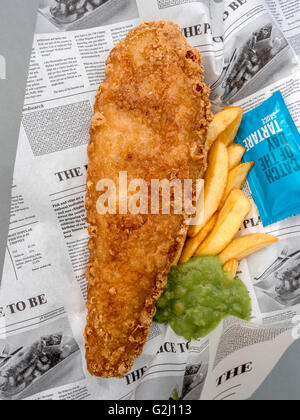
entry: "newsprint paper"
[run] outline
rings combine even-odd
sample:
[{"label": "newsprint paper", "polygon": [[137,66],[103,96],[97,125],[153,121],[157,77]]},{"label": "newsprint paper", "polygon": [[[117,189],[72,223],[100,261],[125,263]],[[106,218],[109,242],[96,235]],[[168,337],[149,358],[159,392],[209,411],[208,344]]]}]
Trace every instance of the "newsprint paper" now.
[{"label": "newsprint paper", "polygon": [[[89,256],[87,246],[88,238],[84,209],[87,156],[86,152],[96,89],[105,76],[105,62],[111,49],[130,30],[143,21],[158,20],[172,20],[180,25],[190,44],[201,51],[206,71],[206,81],[211,86],[213,110],[217,111],[229,104],[242,105],[248,111],[262,102],[278,89],[282,91],[296,124],[300,129],[300,2],[276,0],[74,0],[74,6],[68,9],[58,0],[40,0],[36,31],[32,51],[13,183],[10,228],[0,298],[0,398],[4,400],[87,400],[91,399],[142,400],[146,399],[167,400],[172,399],[193,400],[240,400],[249,398],[264,380],[286,350],[298,336],[300,315],[300,215],[264,229],[255,205],[240,234],[268,231],[281,239],[277,244],[242,261],[238,275],[247,285],[253,301],[252,323],[248,323],[229,317],[208,337],[189,343],[166,326],[153,323],[142,355],[125,378],[107,380],[91,377],[85,366],[83,332],[86,314],[85,306],[86,290],[85,269]],[[14,362],[22,358],[22,369],[14,369]],[[41,342],[46,350],[40,355]],[[251,197],[247,186],[244,191]]]}]

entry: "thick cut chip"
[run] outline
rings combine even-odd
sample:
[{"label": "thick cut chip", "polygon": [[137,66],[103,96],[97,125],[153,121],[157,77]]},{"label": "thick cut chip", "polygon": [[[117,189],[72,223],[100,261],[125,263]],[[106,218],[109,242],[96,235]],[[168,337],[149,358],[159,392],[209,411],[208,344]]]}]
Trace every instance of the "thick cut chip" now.
[{"label": "thick cut chip", "polygon": [[251,234],[243,236],[237,238],[228,245],[219,256],[223,263],[226,264],[229,260],[234,259],[240,260],[260,250],[277,242],[278,238],[268,234],[262,234]]},{"label": "thick cut chip", "polygon": [[241,162],[246,150],[243,146],[237,143],[232,143],[228,148],[229,166],[229,170],[231,170],[238,166]]},{"label": "thick cut chip", "polygon": [[249,200],[242,191],[236,189],[231,192],[223,208],[220,213],[216,224],[213,230],[197,251],[195,255],[202,256],[212,256],[217,255],[225,249],[237,234],[245,219],[251,210],[252,205]]},{"label": "thick cut chip", "polygon": [[240,126],[243,116],[244,110],[239,107],[228,107],[219,113],[215,115],[213,120],[209,127],[207,138],[208,147],[211,147],[215,141],[219,140],[223,142],[227,146],[234,142]]},{"label": "thick cut chip", "polygon": [[254,162],[247,162],[247,163],[239,165],[239,166],[233,169],[229,172],[227,186],[226,186],[224,194],[220,204],[220,208],[222,208],[231,191],[234,189],[241,189],[245,183],[248,175],[250,171],[253,167],[254,166]]},{"label": "thick cut chip", "polygon": [[177,266],[179,262],[183,252],[183,248],[184,249],[187,236],[187,233],[184,237],[184,238],[175,258],[172,264],[172,268],[173,267]]},{"label": "thick cut chip", "polygon": [[228,175],[228,154],[226,146],[221,142],[216,142],[209,152],[208,163],[208,168],[205,175],[204,196],[204,218],[201,213],[199,222],[189,228],[188,235],[192,237],[196,236],[210,219],[217,210],[224,194],[227,183]]},{"label": "thick cut chip", "polygon": [[234,258],[232,259],[231,259],[226,263],[225,263],[223,268],[224,270],[225,271],[229,273],[235,278],[236,276],[239,265],[239,260]]},{"label": "thick cut chip", "polygon": [[196,236],[192,238],[190,238],[186,241],[180,260],[180,264],[183,264],[189,261],[190,259],[195,253],[201,244],[206,238],[210,232],[211,232],[215,225],[218,217],[218,213],[216,212],[212,217]]}]

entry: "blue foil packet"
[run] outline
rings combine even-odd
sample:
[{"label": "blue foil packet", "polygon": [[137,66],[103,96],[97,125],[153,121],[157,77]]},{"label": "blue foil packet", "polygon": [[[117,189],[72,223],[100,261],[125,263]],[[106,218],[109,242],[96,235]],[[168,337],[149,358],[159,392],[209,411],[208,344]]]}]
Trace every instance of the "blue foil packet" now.
[{"label": "blue foil packet", "polygon": [[257,206],[264,226],[269,225],[300,213],[300,135],[280,92],[276,92],[271,98],[255,109],[245,114],[237,137],[236,142],[247,148],[243,160],[245,162],[254,161],[255,165],[249,175],[248,180],[252,195]]}]

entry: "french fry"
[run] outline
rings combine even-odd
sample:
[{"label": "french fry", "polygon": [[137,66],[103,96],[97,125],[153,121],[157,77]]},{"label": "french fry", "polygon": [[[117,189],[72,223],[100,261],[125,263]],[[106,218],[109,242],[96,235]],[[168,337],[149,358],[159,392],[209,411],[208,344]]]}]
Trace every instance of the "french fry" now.
[{"label": "french fry", "polygon": [[248,162],[243,164],[242,164],[233,169],[229,172],[227,185],[222,199],[220,203],[219,208],[222,208],[231,191],[234,189],[241,189],[243,186],[251,169],[253,168],[254,164],[254,162]]},{"label": "french fry", "polygon": [[173,267],[178,265],[180,259],[184,248],[185,246],[187,234],[186,234],[179,251],[178,252],[175,259],[174,260],[171,266]]},{"label": "french fry", "polygon": [[194,225],[189,227],[188,236],[191,237],[195,237],[210,219],[217,210],[224,194],[228,176],[228,154],[226,146],[221,142],[216,142],[210,151],[208,159],[208,168],[205,175],[204,196],[204,215],[200,212],[199,222]]},{"label": "french fry", "polygon": [[229,107],[214,116],[214,118],[209,127],[207,135],[207,143],[209,148],[213,145],[215,141],[219,140],[223,142],[227,146],[231,144],[234,140],[236,136],[240,126],[243,116],[244,110],[239,107]]},{"label": "french fry", "polygon": [[241,162],[242,158],[245,153],[245,148],[239,144],[235,143],[232,143],[228,148],[229,166],[229,170],[231,170],[238,166]]},{"label": "french fry", "polygon": [[229,260],[234,259],[240,260],[268,246],[278,241],[278,238],[271,235],[265,234],[250,234],[245,236],[240,237],[232,241],[223,251],[219,256],[223,263],[226,264]]},{"label": "french fry", "polygon": [[192,257],[199,247],[213,229],[217,221],[218,216],[218,212],[216,212],[203,228],[201,230],[198,234],[198,235],[192,238],[189,238],[186,242],[180,260],[180,264],[183,264],[189,261],[191,257]]},{"label": "french fry", "polygon": [[225,271],[229,273],[235,278],[236,276],[239,265],[239,260],[235,258],[231,259],[225,263],[223,268],[224,270]]},{"label": "french fry", "polygon": [[248,214],[250,213],[252,207],[249,200],[241,190],[234,189],[230,194],[223,208],[220,213],[216,224],[213,230],[208,237],[198,249],[195,255],[204,256],[212,256],[220,254],[230,243],[238,232]]}]

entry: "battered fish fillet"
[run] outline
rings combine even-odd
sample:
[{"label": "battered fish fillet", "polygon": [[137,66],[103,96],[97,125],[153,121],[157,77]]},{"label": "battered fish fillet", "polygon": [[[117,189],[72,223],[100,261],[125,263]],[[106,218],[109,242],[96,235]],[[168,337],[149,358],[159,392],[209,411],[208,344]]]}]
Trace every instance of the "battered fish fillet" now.
[{"label": "battered fish fillet", "polygon": [[187,231],[184,215],[98,215],[96,208],[96,201],[103,192],[96,191],[97,182],[102,179],[112,179],[118,187],[119,171],[127,171],[128,183],[135,178],[146,180],[149,186],[152,179],[196,179],[202,177],[206,168],[206,132],[212,117],[209,100],[209,90],[203,80],[200,53],[188,45],[179,27],[171,22],[144,23],[129,33],[125,41],[121,41],[110,54],[107,63],[107,77],[98,90],[88,150],[89,158],[86,204],[90,238],[89,246],[90,260],[87,270],[88,290],[88,313],[86,331],[86,359],[89,372],[93,375],[103,377],[122,377],[130,370],[135,359],[141,354],[155,311],[155,305],[164,288],[171,265],[183,244]]}]

